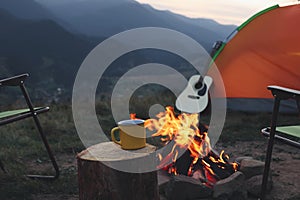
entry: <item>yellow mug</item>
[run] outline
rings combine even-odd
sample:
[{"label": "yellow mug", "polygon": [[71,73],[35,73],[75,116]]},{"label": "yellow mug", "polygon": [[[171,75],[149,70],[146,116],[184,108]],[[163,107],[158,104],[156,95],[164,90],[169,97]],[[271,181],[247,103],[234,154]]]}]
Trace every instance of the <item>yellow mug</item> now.
[{"label": "yellow mug", "polygon": [[[129,150],[139,149],[145,147],[146,145],[146,131],[144,127],[144,120],[136,119],[134,120],[125,120],[118,122],[118,127],[116,127],[111,130],[111,137],[113,142],[120,145],[122,149]],[[117,130],[118,132],[119,130],[119,136],[120,140],[116,140],[115,134]]]}]

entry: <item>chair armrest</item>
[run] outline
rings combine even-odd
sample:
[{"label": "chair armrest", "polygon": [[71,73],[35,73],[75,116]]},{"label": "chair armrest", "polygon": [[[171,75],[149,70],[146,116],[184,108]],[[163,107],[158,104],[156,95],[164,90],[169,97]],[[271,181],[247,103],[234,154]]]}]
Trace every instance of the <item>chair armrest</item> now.
[{"label": "chair armrest", "polygon": [[17,86],[24,82],[25,80],[29,75],[30,74],[23,74],[19,75],[16,76],[12,77],[11,77],[4,79],[0,80],[0,86]]},{"label": "chair armrest", "polygon": [[299,100],[300,98],[300,91],[298,90],[288,88],[279,86],[277,86],[271,85],[273,86],[268,86],[267,89],[271,91],[273,96],[276,97],[280,98],[281,99],[286,99],[293,98]]}]

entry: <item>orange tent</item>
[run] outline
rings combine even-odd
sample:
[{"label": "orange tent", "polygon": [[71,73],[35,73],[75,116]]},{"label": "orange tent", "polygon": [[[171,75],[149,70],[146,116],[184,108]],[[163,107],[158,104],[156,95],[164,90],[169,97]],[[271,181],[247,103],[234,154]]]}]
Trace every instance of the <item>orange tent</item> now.
[{"label": "orange tent", "polygon": [[281,7],[277,5],[262,11],[252,17],[236,29],[225,41],[213,58],[220,72],[224,82],[226,93],[226,97],[231,98],[271,98],[270,92],[266,89],[268,85],[279,85],[296,89],[300,89],[300,11],[300,4]]}]

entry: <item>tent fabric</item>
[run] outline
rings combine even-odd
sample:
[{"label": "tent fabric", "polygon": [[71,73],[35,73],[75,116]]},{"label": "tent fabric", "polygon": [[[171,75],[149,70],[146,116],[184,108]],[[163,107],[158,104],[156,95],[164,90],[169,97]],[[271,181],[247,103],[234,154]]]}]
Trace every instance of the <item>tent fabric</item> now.
[{"label": "tent fabric", "polygon": [[220,48],[213,59],[221,74],[224,84],[227,98],[272,98],[271,93],[266,89],[268,85],[278,85],[300,90],[300,28],[299,24],[300,16],[300,5],[297,4],[283,7],[273,6],[255,15],[236,29],[234,36],[230,35],[225,42],[225,45]]}]

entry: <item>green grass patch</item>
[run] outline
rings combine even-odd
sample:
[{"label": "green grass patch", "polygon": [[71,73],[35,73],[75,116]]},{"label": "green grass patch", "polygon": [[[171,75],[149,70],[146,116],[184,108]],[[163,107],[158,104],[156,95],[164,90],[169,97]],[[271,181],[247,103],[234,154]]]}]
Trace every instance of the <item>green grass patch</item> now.
[{"label": "green grass patch", "polygon": [[[52,149],[57,159],[61,172],[61,176],[56,181],[49,181],[33,180],[23,176],[28,173],[40,173],[45,174],[53,172],[48,157],[32,119],[28,119],[0,127],[0,158],[9,173],[5,173],[0,170],[0,189],[1,199],[32,199],[32,195],[46,194],[69,195],[78,195],[78,190],[77,175],[76,154],[85,148],[81,142],[75,128],[72,116],[71,105],[52,104],[48,113],[42,114],[39,117]],[[260,133],[261,128],[270,125],[271,113],[255,113],[237,112],[229,111],[227,114],[223,131],[219,140],[224,146],[233,144],[237,141],[253,141],[264,140]],[[110,102],[104,98],[97,102],[95,107],[101,126],[106,133],[110,133],[110,129],[116,125],[111,115]],[[131,99],[134,106],[130,108],[134,111],[139,111],[144,105],[158,102],[153,96],[149,101],[143,102],[139,99]],[[281,119],[282,123],[292,122],[298,120],[297,116],[285,114]],[[200,119],[202,123],[209,123],[209,116],[204,116]],[[157,138],[150,138],[147,142],[154,143],[161,143]],[[147,117],[148,113],[140,111],[140,115]],[[163,99],[166,105],[171,99]]]}]

